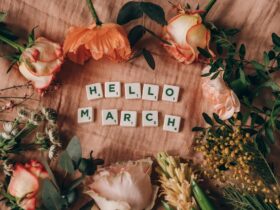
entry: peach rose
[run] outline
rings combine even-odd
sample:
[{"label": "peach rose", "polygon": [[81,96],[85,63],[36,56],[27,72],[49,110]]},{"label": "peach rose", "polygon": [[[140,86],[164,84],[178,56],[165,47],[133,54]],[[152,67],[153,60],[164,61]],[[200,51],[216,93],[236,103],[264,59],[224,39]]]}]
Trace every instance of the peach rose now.
[{"label": "peach rose", "polygon": [[174,17],[168,21],[168,25],[163,28],[163,39],[167,40],[171,45],[163,44],[163,45],[167,52],[180,62],[190,64],[199,59],[199,52],[196,47],[207,49],[214,57],[214,53],[209,49],[210,31],[203,25],[201,16],[197,12],[191,13],[185,13],[179,14]]},{"label": "peach rose", "polygon": [[[227,86],[223,79],[223,75],[221,72],[218,77],[212,80],[210,79],[211,75],[207,77],[202,77],[202,86],[203,94],[206,99],[211,104],[213,109],[215,113],[217,113],[222,120],[224,120],[228,119],[233,116],[234,113],[240,111],[240,103],[238,98],[234,92]],[[208,66],[203,69],[203,73],[208,73],[210,69],[210,66]]]},{"label": "peach rose", "polygon": [[39,191],[40,185],[40,180],[43,179],[48,178],[48,174],[46,170],[44,168],[42,164],[34,160],[29,161],[31,162],[25,164],[25,165],[20,164],[16,164],[8,187],[8,192],[13,196],[17,198],[20,207],[26,210],[34,210],[36,209],[37,197]]},{"label": "peach rose", "polygon": [[33,83],[34,87],[40,91],[47,88],[51,83],[54,79],[55,75],[60,69],[64,59],[62,49],[60,45],[47,39],[43,37],[38,37],[30,48],[26,48],[21,55],[19,63],[19,70],[24,77],[29,80]]},{"label": "peach rose", "polygon": [[99,25],[93,24],[87,27],[71,27],[68,32],[65,39],[63,48],[64,54],[66,54],[70,60],[77,63],[82,64],[86,61],[91,57],[97,60],[104,58],[104,57],[114,61],[120,62],[125,61],[129,59],[131,55],[131,50],[127,35],[122,26],[112,23],[106,23]]},{"label": "peach rose", "polygon": [[88,185],[88,190],[86,193],[94,199],[98,206],[102,210],[137,210],[152,209],[156,195],[158,189],[154,189],[151,183],[150,176],[152,163],[151,159],[146,159],[137,161],[134,162],[130,161],[126,163],[118,164],[113,165],[103,169],[99,169],[97,173],[93,176]]}]

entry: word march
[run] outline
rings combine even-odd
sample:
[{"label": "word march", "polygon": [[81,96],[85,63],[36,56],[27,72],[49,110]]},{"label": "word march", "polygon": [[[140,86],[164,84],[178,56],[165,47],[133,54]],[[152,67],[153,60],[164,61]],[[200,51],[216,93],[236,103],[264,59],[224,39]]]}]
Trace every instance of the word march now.
[{"label": "word march", "polygon": [[[123,127],[137,127],[137,111],[121,111],[119,121],[119,114],[117,109],[102,109],[101,113],[102,125],[107,126],[119,125]],[[141,92],[141,83],[125,83],[124,86],[125,93],[124,95],[127,100],[135,99],[139,99],[151,101],[159,101],[159,86],[152,84],[144,84]],[[121,89],[121,82],[104,82],[104,95],[103,92],[102,83],[97,83],[86,85],[86,94],[88,100],[94,100],[103,98],[105,95],[105,98],[119,98],[122,96]],[[142,127],[159,127],[158,111],[150,110],[142,111]],[[161,100],[171,102],[178,102],[180,88],[177,86],[167,85],[163,85],[163,91],[161,96]],[[167,115],[167,113],[164,117],[163,130],[173,132],[179,132],[181,120],[181,117],[172,115]],[[78,123],[86,123],[94,121],[94,112],[92,107],[84,107],[78,109]]]}]

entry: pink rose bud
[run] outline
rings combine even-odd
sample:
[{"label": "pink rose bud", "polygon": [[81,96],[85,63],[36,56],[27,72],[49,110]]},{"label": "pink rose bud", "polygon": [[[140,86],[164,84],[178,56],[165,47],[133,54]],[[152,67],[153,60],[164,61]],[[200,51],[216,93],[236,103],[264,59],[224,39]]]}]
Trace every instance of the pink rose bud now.
[{"label": "pink rose bud", "polygon": [[201,16],[196,12],[192,13],[187,13],[179,14],[174,17],[170,20],[169,19],[168,25],[163,28],[163,38],[172,45],[163,44],[168,53],[173,56],[177,60],[183,63],[190,64],[199,59],[199,51],[196,49],[199,47],[205,49],[207,49],[212,56],[214,56],[214,54],[209,48],[210,35],[210,31],[203,25]]},{"label": "pink rose bud", "polygon": [[60,45],[47,39],[43,37],[39,37],[31,47],[25,49],[20,58],[19,66],[19,70],[23,76],[27,79],[31,81],[36,89],[41,90],[47,89],[55,77],[55,74],[59,71],[64,60],[62,49]]}]

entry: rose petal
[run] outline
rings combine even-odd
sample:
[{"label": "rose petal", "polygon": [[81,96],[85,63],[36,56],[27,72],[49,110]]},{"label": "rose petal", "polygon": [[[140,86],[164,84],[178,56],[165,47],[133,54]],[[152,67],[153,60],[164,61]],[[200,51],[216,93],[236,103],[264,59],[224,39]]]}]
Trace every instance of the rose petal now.
[{"label": "rose petal", "polygon": [[32,197],[34,198],[24,199],[20,202],[20,207],[24,209],[25,210],[35,210],[36,208],[36,198]]},{"label": "rose petal", "polygon": [[54,76],[53,75],[45,76],[38,76],[34,75],[34,73],[29,69],[27,64],[23,62],[21,62],[19,66],[19,70],[24,77],[28,80],[32,81],[35,88],[39,89],[43,89],[48,87],[54,78]]},{"label": "rose petal", "polygon": [[93,191],[87,191],[86,194],[87,194],[93,198],[97,204],[100,209],[101,210],[132,210],[128,203],[121,201],[117,201],[109,200],[101,196]]},{"label": "rose petal", "polygon": [[170,20],[167,27],[167,31],[171,36],[172,38],[179,46],[184,47],[188,44],[187,43],[186,37],[188,32],[190,28],[199,23],[201,19],[199,15],[195,14],[196,15],[189,15],[181,14],[176,16]]}]

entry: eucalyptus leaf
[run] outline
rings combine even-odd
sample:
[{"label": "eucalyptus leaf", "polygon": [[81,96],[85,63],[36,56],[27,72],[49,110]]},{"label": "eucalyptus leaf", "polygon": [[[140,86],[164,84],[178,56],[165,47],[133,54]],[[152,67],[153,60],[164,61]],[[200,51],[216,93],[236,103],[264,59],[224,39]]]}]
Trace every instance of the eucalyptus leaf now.
[{"label": "eucalyptus leaf", "polygon": [[139,18],[143,16],[143,12],[140,6],[140,3],[135,1],[131,1],[127,3],[123,5],[123,6],[120,10],[117,19],[117,23],[121,25],[125,24],[131,21]]},{"label": "eucalyptus leaf", "polygon": [[150,67],[150,68],[154,70],[155,68],[155,63],[154,59],[152,55],[149,51],[144,48],[142,52],[144,57],[146,61]]},{"label": "eucalyptus leaf", "polygon": [[62,200],[61,196],[53,184],[48,179],[44,179],[46,180],[43,180],[42,194],[42,200],[44,207],[48,210],[61,210],[64,202],[63,203],[63,198]]},{"label": "eucalyptus leaf", "polygon": [[163,9],[158,5],[150,2],[142,2],[144,1],[140,2],[140,6],[143,12],[149,17],[153,20],[162,25],[167,25],[167,22],[165,18],[165,14]]},{"label": "eucalyptus leaf", "polygon": [[73,162],[67,151],[63,151],[60,156],[59,163],[60,167],[68,173],[70,173],[70,174],[74,173],[75,170]]},{"label": "eucalyptus leaf", "polygon": [[76,167],[78,167],[80,159],[82,158],[82,152],[80,142],[78,138],[79,137],[74,136],[70,141],[66,149],[67,152],[72,161],[74,162]]}]

